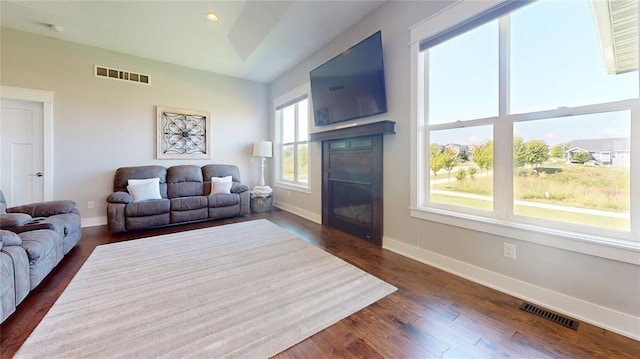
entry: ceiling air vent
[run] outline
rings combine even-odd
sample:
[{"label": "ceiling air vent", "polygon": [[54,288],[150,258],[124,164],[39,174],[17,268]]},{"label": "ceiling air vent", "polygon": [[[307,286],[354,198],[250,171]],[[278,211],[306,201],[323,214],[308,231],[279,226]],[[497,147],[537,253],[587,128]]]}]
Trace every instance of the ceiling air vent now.
[{"label": "ceiling air vent", "polygon": [[149,75],[123,70],[115,69],[103,66],[95,65],[94,68],[94,76],[99,77],[137,83],[146,84],[150,84],[150,79]]},{"label": "ceiling air vent", "polygon": [[524,302],[520,307],[521,310],[528,312],[546,319],[574,330],[578,330],[579,323],[578,321],[556,314],[544,309],[534,305]]}]

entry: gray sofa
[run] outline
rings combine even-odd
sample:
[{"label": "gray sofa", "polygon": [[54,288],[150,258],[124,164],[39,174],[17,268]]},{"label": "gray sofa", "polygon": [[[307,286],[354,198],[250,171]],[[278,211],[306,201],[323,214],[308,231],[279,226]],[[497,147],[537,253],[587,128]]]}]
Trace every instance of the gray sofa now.
[{"label": "gray sofa", "polygon": [[0,317],[3,322],[26,297],[29,292],[38,286],[49,273],[60,263],[63,258],[79,241],[81,237],[81,219],[73,201],[53,201],[37,203],[7,208],[4,196],[0,190]]},{"label": "gray sofa", "polygon": [[[147,166],[125,167],[117,169],[114,178],[114,191],[107,199],[107,220],[109,232],[115,233],[192,222],[224,218],[248,214],[250,210],[250,200],[248,187],[241,184],[239,169],[233,165],[210,164],[205,166],[187,165],[174,166],[166,168],[162,166]],[[127,186],[131,184],[128,180],[141,180],[157,178],[159,183],[159,198],[135,201]],[[211,194],[211,181],[213,177],[219,178],[231,176],[232,182],[229,193]]]}]

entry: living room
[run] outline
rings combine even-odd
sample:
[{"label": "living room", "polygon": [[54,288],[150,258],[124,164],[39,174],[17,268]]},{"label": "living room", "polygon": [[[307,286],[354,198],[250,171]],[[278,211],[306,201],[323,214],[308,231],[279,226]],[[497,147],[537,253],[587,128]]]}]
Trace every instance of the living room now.
[{"label": "living room", "polygon": [[[378,30],[382,30],[388,107],[387,113],[368,118],[368,122],[386,120],[394,121],[396,135],[384,137],[384,247],[409,257],[520,298],[536,302],[589,323],[638,340],[640,335],[640,250],[637,240],[616,246],[601,246],[564,238],[552,246],[556,236],[541,234],[532,239],[523,240],[449,223],[426,220],[413,216],[412,161],[415,157],[411,78],[412,60],[410,28],[433,16],[451,3],[447,2],[404,2],[388,1],[322,48],[271,82],[258,82],[193,69],[57,39],[1,27],[1,86],[45,90],[54,92],[53,133],[50,151],[53,167],[52,194],[57,199],[70,199],[78,203],[84,227],[104,225],[106,221],[106,198],[112,191],[114,169],[125,166],[224,163],[237,165],[245,183],[252,187],[260,182],[260,163],[251,156],[253,142],[263,139],[275,139],[274,101],[307,83],[310,71]],[[210,160],[173,161],[156,159],[156,105],[210,111],[212,124],[212,156]],[[267,182],[273,184],[275,206],[317,223],[321,221],[321,143],[309,142],[309,189],[302,191],[275,185],[275,169],[270,159],[266,172]],[[135,84],[98,78],[93,73],[95,64],[150,75],[150,85]],[[502,256],[505,240],[517,246],[517,261]],[[311,125],[310,132],[325,130]],[[579,242],[577,246],[568,245],[564,242]],[[92,201],[96,208],[86,208]]]}]

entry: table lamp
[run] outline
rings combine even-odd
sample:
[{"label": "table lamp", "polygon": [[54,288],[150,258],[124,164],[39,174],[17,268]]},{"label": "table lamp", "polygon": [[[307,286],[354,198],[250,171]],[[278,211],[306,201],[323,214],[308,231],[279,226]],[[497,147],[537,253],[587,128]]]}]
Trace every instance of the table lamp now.
[{"label": "table lamp", "polygon": [[265,191],[272,192],[271,188],[265,185],[264,171],[265,167],[265,160],[267,157],[270,158],[272,157],[272,141],[260,140],[262,141],[255,142],[253,148],[253,157],[261,157],[261,177],[260,186],[255,187],[253,191]]}]

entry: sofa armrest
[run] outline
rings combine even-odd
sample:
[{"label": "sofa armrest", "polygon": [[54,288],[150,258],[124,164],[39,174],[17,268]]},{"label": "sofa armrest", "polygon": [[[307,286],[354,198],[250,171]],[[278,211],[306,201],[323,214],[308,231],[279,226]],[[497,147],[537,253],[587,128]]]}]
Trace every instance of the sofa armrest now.
[{"label": "sofa armrest", "polygon": [[7,208],[7,213],[23,213],[28,214],[33,217],[47,217],[58,214],[64,214],[72,212],[76,206],[75,202],[68,200],[59,200],[55,201],[51,201],[28,204],[9,208]]},{"label": "sofa armrest", "polygon": [[32,223],[14,227],[7,229],[10,231],[16,233],[20,233],[37,230],[46,229],[52,230],[56,230],[54,223],[42,222],[40,223]]},{"label": "sofa armrest", "polygon": [[15,233],[11,231],[5,230],[0,230],[0,250],[2,247],[13,246],[18,246],[22,244],[22,239]]},{"label": "sofa armrest", "polygon": [[6,213],[4,214],[0,214],[0,228],[6,228],[18,226],[28,223],[34,219],[30,215],[23,213]]},{"label": "sofa armrest", "polygon": [[248,191],[248,187],[245,185],[239,184],[235,184],[230,190],[231,193],[242,193]]},{"label": "sofa armrest", "polygon": [[127,192],[117,191],[118,192],[113,192],[107,199],[108,204],[109,203],[119,203],[126,204],[133,203],[134,201],[133,197],[128,193]]}]

